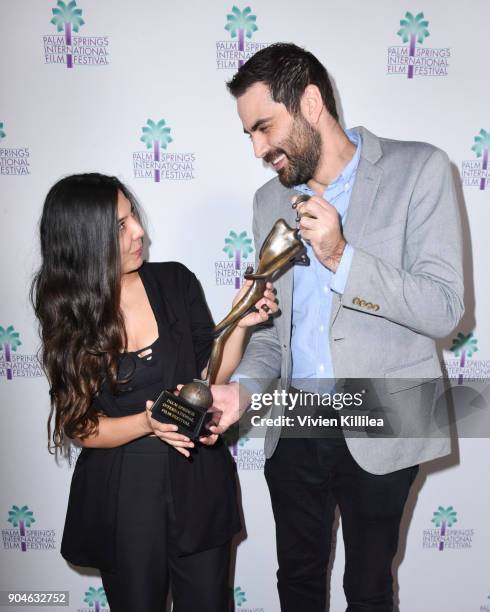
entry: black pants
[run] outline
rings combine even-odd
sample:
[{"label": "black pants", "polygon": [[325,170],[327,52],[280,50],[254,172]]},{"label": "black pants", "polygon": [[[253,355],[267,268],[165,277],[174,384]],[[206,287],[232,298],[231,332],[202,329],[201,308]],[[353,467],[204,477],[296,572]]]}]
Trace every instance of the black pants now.
[{"label": "black pants", "polygon": [[335,507],[339,506],[341,517],[346,559],[343,585],[348,605],[347,612],[393,612],[393,598],[391,564],[397,550],[400,520],[410,487],[418,471],[416,466],[385,475],[374,475],[365,471],[354,461],[343,438],[331,439],[281,439],[275,453],[265,464],[265,475],[269,487],[275,519],[278,561],[278,588],[282,612],[324,612],[326,603],[326,574],[331,546],[331,538]]},{"label": "black pants", "polygon": [[120,486],[116,536],[117,571],[113,573],[100,572],[111,612],[164,612],[170,582],[175,612],[226,612],[228,608],[228,577],[230,554],[230,543],[205,551],[182,557],[177,555],[175,543],[175,521],[169,475],[167,453],[148,453],[134,445],[133,452],[125,452]]}]

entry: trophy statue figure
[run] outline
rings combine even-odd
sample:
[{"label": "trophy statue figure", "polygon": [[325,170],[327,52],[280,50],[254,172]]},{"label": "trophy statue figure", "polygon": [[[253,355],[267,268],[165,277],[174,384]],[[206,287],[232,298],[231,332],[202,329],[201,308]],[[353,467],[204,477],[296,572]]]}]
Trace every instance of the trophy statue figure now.
[{"label": "trophy statue figure", "polygon": [[162,392],[153,405],[152,416],[157,420],[178,425],[180,431],[193,439],[209,433],[207,426],[212,420],[215,413],[209,410],[213,401],[210,386],[214,383],[223,353],[225,342],[240,320],[255,309],[255,304],[263,295],[267,283],[275,274],[294,262],[306,264],[308,260],[304,245],[298,235],[298,230],[290,227],[283,219],[278,219],[260,249],[258,267],[255,272],[246,272],[243,278],[253,281],[248,290],[234,306],[230,312],[213,330],[214,339],[205,379],[185,384],[181,389],[178,396],[166,390]]}]

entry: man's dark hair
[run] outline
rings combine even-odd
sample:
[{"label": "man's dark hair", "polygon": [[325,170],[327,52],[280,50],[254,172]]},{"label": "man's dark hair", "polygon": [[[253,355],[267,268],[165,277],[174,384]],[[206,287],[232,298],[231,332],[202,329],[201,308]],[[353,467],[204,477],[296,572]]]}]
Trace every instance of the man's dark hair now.
[{"label": "man's dark hair", "polygon": [[262,82],[269,86],[272,98],[276,102],[284,104],[289,112],[294,115],[299,112],[302,94],[308,85],[313,84],[319,88],[323,101],[330,115],[338,122],[338,115],[332,86],[326,69],[313,54],[291,43],[276,43],[258,51],[241,67],[227,84],[230,93],[237,99],[253,85],[258,82]]}]

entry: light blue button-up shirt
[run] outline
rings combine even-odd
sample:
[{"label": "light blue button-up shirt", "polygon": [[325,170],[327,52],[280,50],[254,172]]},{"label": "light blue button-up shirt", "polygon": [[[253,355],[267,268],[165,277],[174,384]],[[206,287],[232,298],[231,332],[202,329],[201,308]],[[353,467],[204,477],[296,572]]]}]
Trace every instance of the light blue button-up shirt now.
[{"label": "light blue button-up shirt", "polygon": [[[311,246],[305,243],[310,262],[309,266],[295,265],[294,270],[294,279],[291,346],[292,360],[292,385],[306,391],[316,392],[320,391],[318,379],[332,379],[334,375],[329,343],[329,324],[332,305],[332,292],[343,293],[352,261],[353,248],[347,243],[335,274],[318,261]],[[359,163],[362,143],[360,135],[354,130],[346,130],[346,135],[357,147],[355,154],[336,179],[325,190],[323,198],[337,209],[343,226],[344,224]],[[305,183],[294,188],[300,193],[314,195],[314,193]],[[325,391],[331,386],[327,383]]]}]

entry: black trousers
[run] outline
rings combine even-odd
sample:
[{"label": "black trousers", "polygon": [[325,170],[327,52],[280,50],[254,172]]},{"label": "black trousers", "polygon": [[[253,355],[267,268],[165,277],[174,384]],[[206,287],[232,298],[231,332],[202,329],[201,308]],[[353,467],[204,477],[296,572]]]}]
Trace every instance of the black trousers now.
[{"label": "black trousers", "polygon": [[275,520],[278,562],[277,583],[282,612],[324,612],[326,603],[326,573],[331,547],[331,539],[335,508],[339,506],[345,550],[344,592],[348,603],[347,612],[393,612],[393,594],[391,565],[397,550],[400,521],[410,487],[418,471],[416,466],[385,475],[374,475],[363,470],[352,458],[344,439],[340,437],[316,439],[281,439],[275,452],[265,465],[265,474],[270,492]]},{"label": "black trousers", "polygon": [[226,612],[228,608],[228,578],[230,555],[230,543],[205,551],[181,557],[176,553],[175,520],[169,474],[168,453],[146,452],[143,447],[133,444],[131,452],[126,450],[123,460],[116,531],[116,547],[117,569],[116,573],[100,572],[111,612],[164,612],[169,586],[172,592],[174,612]]}]

